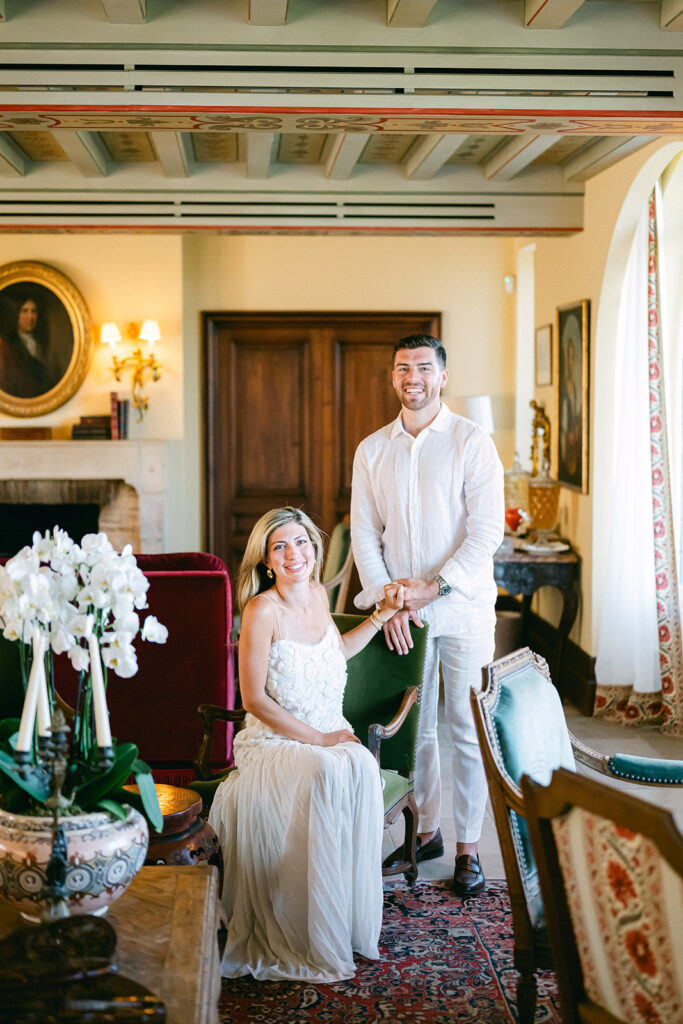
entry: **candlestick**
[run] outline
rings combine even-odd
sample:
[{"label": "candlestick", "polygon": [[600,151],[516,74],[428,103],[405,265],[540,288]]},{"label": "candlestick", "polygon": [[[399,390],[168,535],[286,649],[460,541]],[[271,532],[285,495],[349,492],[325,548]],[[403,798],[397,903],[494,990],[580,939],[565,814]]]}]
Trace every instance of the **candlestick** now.
[{"label": "candlestick", "polygon": [[17,742],[15,750],[19,754],[26,754],[31,751],[41,679],[41,668],[44,683],[44,673],[43,656],[45,641],[41,632],[36,629],[33,636],[33,657],[29,679],[22,712]]},{"label": "candlestick", "polygon": [[88,641],[89,645],[93,700],[97,746],[101,748],[108,749],[112,747],[112,740],[109,722],[109,717],[102,671],[98,639],[95,635],[91,634]]}]

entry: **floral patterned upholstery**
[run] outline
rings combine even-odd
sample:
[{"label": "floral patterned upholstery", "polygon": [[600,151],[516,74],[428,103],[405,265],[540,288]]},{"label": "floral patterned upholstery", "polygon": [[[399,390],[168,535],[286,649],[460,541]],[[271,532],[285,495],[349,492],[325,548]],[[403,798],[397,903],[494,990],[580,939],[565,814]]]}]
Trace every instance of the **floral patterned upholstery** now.
[{"label": "floral patterned upholstery", "polygon": [[608,1009],[616,1018],[632,1024],[672,1024],[683,1020],[683,880],[664,859],[653,842],[577,806],[552,824],[587,994],[595,1003]]}]

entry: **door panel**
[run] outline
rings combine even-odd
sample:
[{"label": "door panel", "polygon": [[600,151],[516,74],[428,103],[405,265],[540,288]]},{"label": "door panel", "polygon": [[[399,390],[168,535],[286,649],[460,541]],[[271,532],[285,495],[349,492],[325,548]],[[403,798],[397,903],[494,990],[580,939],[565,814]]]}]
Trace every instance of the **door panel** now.
[{"label": "door panel", "polygon": [[269,508],[291,504],[305,509],[327,534],[349,509],[353,455],[360,440],[397,416],[399,405],[390,383],[391,355],[397,339],[413,333],[440,334],[439,314],[332,314],[254,314],[207,313],[203,315],[204,367],[206,548],[227,561],[234,581],[252,524]]}]

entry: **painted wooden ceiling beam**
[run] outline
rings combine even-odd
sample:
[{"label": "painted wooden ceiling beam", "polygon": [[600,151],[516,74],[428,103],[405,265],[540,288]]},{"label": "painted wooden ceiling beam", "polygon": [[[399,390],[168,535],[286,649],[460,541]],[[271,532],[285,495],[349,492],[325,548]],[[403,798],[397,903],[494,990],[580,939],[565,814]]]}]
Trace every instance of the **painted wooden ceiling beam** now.
[{"label": "painted wooden ceiling beam", "polygon": [[0,133],[0,176],[25,176],[29,168],[30,162],[26,156],[11,138],[5,133]]},{"label": "painted wooden ceiling beam", "polygon": [[405,171],[406,177],[416,180],[427,180],[433,177],[453,154],[465,144],[470,137],[469,134],[431,134],[423,137],[412,149],[405,163]]},{"label": "painted wooden ceiling beam", "polygon": [[387,24],[393,28],[410,27],[421,27],[426,24],[437,0],[387,0]]},{"label": "painted wooden ceiling beam", "polygon": [[536,135],[529,133],[512,138],[499,149],[495,151],[483,166],[484,176],[488,179],[509,180],[517,175],[540,155],[557,141],[557,136],[551,134],[543,135]]},{"label": "painted wooden ceiling beam", "polygon": [[278,26],[285,25],[287,21],[288,9],[288,0],[248,0],[248,21],[250,25],[273,26]]},{"label": "painted wooden ceiling beam", "polygon": [[580,151],[565,166],[565,181],[570,182],[582,182],[616,163],[624,157],[642,148],[655,140],[649,136],[608,136],[593,143]]},{"label": "painted wooden ceiling beam", "polygon": [[239,145],[240,159],[244,161],[248,178],[264,179],[268,177],[276,137],[276,133],[262,132],[252,132],[239,135]]},{"label": "painted wooden ceiling beam", "polygon": [[100,177],[108,175],[112,166],[112,162],[108,150],[96,132],[64,130],[52,134],[70,160],[85,177]]},{"label": "painted wooden ceiling beam", "polygon": [[683,30],[683,0],[662,0],[660,24],[661,28],[667,30]]},{"label": "painted wooden ceiling beam", "polygon": [[185,134],[178,132],[151,132],[150,137],[159,162],[165,175],[169,177],[186,177],[191,174],[195,164],[191,141]]},{"label": "painted wooden ceiling beam", "polygon": [[335,137],[328,154],[324,168],[325,177],[332,179],[345,179],[349,178],[361,155],[370,135],[366,133],[339,133]]},{"label": "painted wooden ceiling beam", "polygon": [[547,29],[561,29],[584,2],[584,0],[525,0],[524,11],[524,24],[526,28]]},{"label": "painted wooden ceiling beam", "polygon": [[105,13],[109,21],[113,23],[134,24],[144,24],[147,20],[147,0],[100,0]]}]

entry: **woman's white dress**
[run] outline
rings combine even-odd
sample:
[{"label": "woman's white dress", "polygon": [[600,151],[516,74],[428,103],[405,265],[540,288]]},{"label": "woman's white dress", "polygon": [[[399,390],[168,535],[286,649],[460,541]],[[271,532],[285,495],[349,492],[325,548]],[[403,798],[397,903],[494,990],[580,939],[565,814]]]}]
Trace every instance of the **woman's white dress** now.
[{"label": "woman's white dress", "polygon": [[[219,838],[224,857],[225,877],[222,899],[228,918],[228,937],[220,971],[226,978],[250,973],[260,980],[297,980],[328,983],[353,977],[353,952],[377,959],[382,912],[381,852],[383,813],[380,777],[373,756],[359,743],[345,743],[325,748],[287,739],[250,714],[234,745],[236,770],[219,786],[208,818]],[[280,638],[270,647],[266,692],[297,718],[326,733],[350,727],[341,713],[347,666],[335,626],[331,622],[321,640],[313,645]]]}]

